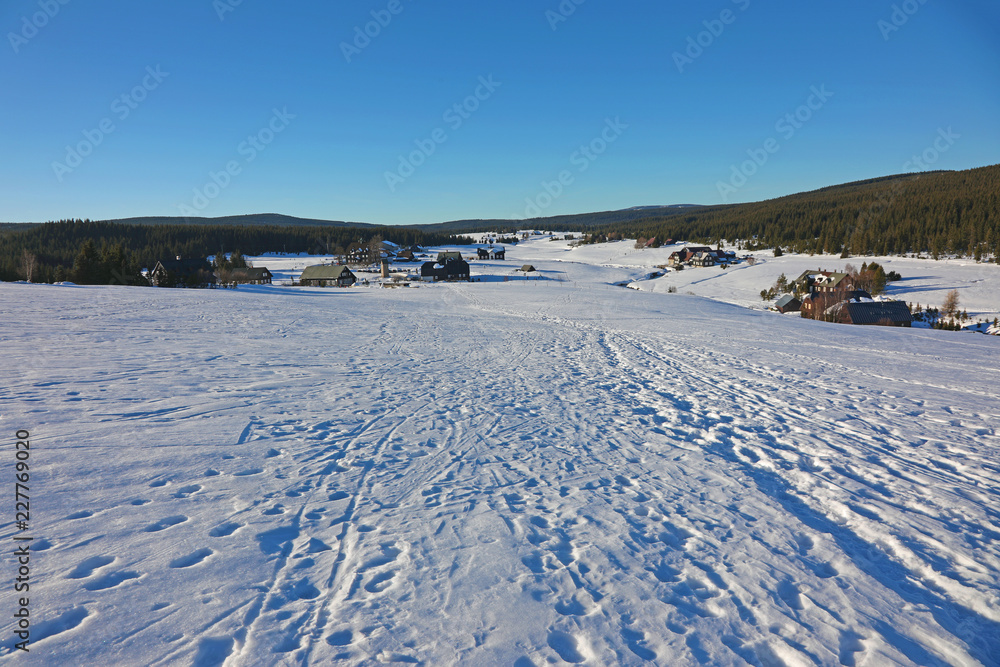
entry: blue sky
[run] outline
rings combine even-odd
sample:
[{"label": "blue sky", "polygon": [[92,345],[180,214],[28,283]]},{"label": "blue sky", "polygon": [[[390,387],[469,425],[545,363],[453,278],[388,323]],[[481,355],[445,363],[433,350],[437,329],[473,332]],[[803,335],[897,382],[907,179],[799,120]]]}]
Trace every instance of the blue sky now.
[{"label": "blue sky", "polygon": [[175,0],[167,4],[71,0],[12,0],[0,6],[0,91],[0,221],[42,221],[73,217],[107,219],[146,215],[218,216],[262,212],[387,224],[425,223],[467,218],[516,218],[617,209],[640,205],[755,201],[854,180],[925,169],[964,169],[1000,163],[1000,7],[991,0],[842,1],[837,3],[743,0],[679,3],[550,0],[462,3],[422,0],[269,3],[261,0]]}]

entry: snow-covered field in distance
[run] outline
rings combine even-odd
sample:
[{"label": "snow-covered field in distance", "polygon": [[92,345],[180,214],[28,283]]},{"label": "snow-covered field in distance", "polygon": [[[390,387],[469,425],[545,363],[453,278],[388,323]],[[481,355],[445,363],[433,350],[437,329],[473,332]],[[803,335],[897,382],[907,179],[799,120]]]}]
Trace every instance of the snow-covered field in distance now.
[{"label": "snow-covered field in distance", "polygon": [[[4,393],[0,409],[11,498],[15,432],[31,431],[32,653],[12,654],[14,503],[2,518],[6,585],[0,664],[233,665],[367,664],[486,665],[995,665],[1000,654],[1000,379],[998,338],[940,331],[833,325],[774,315],[683,293],[688,290],[727,300],[720,269],[693,269],[651,282],[653,293],[610,287],[662,262],[621,243],[560,250],[564,242],[533,241],[509,251],[507,262],[473,263],[474,275],[513,277],[512,269],[533,262],[543,279],[430,285],[406,289],[243,287],[237,290],[176,290],[0,284]],[[748,301],[800,258],[785,257],[759,263],[759,284],[745,287]],[[1000,310],[969,281],[962,303]],[[926,263],[919,280],[955,280]],[[315,263],[316,258],[265,258],[268,265]],[[691,280],[674,295],[657,284],[672,279]],[[996,285],[993,267],[982,267],[987,284]]]},{"label": "snow-covered field in distance", "polygon": [[[887,271],[898,271],[903,280],[888,284],[886,297],[924,306],[941,307],[949,290],[958,290],[961,308],[967,310],[971,319],[991,320],[1000,316],[1000,265],[976,262],[971,258],[934,260],[894,256],[858,257],[842,259],[837,255],[803,255],[787,252],[776,259],[771,250],[737,253],[753,255],[758,262],[752,267],[745,263],[724,270],[720,267],[688,269],[651,280],[644,280],[660,266],[666,265],[669,255],[686,244],[676,244],[655,249],[636,249],[632,240],[573,247],[573,241],[563,240],[564,233],[557,233],[552,241],[549,235],[506,246],[507,260],[503,262],[472,261],[472,276],[520,276],[513,270],[531,262],[545,278],[602,286],[637,280],[635,287],[640,290],[666,293],[671,287],[680,292],[759,309],[769,305],[761,300],[760,292],[771,287],[782,273],[791,280],[807,270],[823,269],[841,272],[848,264],[860,269],[863,263],[879,262]],[[252,258],[255,265],[265,265],[274,272],[278,280],[289,281],[309,265],[331,261],[332,257],[310,256],[280,257],[268,256]],[[419,273],[420,262],[395,264],[394,269]],[[458,250],[469,256],[475,256],[475,247],[449,246],[441,249]],[[429,249],[432,259],[440,248]]]}]

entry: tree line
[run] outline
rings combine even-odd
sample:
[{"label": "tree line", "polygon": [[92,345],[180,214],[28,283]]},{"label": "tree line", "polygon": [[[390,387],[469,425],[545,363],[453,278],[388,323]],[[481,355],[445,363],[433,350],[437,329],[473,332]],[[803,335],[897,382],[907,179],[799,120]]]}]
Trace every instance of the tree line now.
[{"label": "tree line", "polygon": [[136,285],[147,284],[140,271],[153,268],[156,262],[180,257],[193,259],[234,253],[249,256],[278,252],[349,256],[357,249],[367,247],[372,241],[385,239],[402,246],[420,245],[469,244],[472,239],[399,227],[306,227],[203,225],[134,225],[77,219],[52,222],[26,229],[17,229],[0,232],[0,281],[30,280],[34,282],[52,282],[71,281],[80,284],[113,284]]},{"label": "tree line", "polygon": [[856,255],[881,255],[924,254],[936,258],[941,255],[969,256],[979,260],[1000,261],[1000,165],[958,172],[934,172],[874,179],[751,204],[708,207],[603,226],[593,232],[597,237],[615,234],[629,238],[671,238],[708,243],[743,240],[749,249],[781,247],[799,253]]}]

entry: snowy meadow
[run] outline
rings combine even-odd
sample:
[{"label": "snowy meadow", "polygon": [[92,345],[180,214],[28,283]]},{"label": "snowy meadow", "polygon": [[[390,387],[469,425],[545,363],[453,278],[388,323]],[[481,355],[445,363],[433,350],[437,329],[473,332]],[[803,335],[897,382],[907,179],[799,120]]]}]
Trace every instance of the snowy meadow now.
[{"label": "snowy meadow", "polygon": [[[753,267],[685,271],[640,283],[640,291],[611,285],[641,279],[661,260],[610,244],[585,248],[538,240],[510,250],[508,262],[474,263],[474,282],[391,289],[318,289],[271,286],[192,290],[0,284],[4,386],[0,412],[9,500],[3,522],[5,589],[0,664],[235,665],[376,664],[473,665],[1000,665],[1000,338],[976,334],[824,324],[746,308],[782,272],[837,264],[830,258],[772,258]],[[996,267],[964,266],[935,278],[936,263],[902,259],[890,266],[904,275],[897,299],[961,286],[971,314],[998,313]],[[14,593],[16,537],[30,537],[30,653],[15,649],[20,593]],[[30,432],[30,524],[19,528],[13,508],[17,432]],[[278,275],[294,276],[308,258],[261,258]],[[529,281],[510,271],[528,260],[539,269]]]}]

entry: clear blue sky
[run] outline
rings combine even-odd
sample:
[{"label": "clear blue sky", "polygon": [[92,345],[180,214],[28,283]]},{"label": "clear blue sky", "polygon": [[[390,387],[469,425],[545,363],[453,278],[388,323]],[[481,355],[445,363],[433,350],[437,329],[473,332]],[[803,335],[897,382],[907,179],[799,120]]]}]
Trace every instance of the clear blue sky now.
[{"label": "clear blue sky", "polygon": [[[547,0],[464,3],[423,0],[273,3],[260,0],[178,0],[166,3],[65,0],[11,0],[0,5],[0,221],[41,221],[72,217],[98,219],[190,213],[211,217],[258,212],[388,224],[597,211],[657,204],[755,201],[848,181],[923,169],[964,169],[1000,163],[1000,9],[994,0],[845,0],[835,3],[747,0],[684,3]],[[355,38],[375,18],[368,40]]]}]

